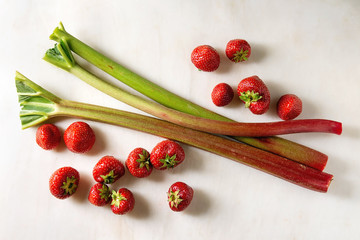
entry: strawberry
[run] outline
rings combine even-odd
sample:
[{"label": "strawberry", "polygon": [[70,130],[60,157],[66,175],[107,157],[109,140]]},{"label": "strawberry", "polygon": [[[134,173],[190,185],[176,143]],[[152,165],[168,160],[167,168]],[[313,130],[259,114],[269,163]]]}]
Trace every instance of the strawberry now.
[{"label": "strawberry", "polygon": [[177,212],[182,211],[189,206],[193,198],[193,196],[194,192],[192,188],[185,183],[183,182],[177,182],[173,184],[172,184],[169,189],[167,194],[168,198],[169,206],[172,210]]},{"label": "strawberry", "polygon": [[142,148],[136,148],[132,151],[131,151],[126,161],[125,160],[125,164],[130,173],[134,176],[140,178],[146,177],[150,175],[152,171],[153,167],[150,161],[150,155],[148,151]]},{"label": "strawberry", "polygon": [[164,170],[169,168],[173,168],[182,163],[185,158],[185,154],[183,148],[177,143],[173,141],[169,140],[164,140],[156,145],[153,149],[150,155],[150,160],[154,168],[160,170]]},{"label": "strawberry", "polygon": [[59,130],[55,125],[51,124],[44,124],[38,128],[36,132],[36,143],[42,148],[46,150],[48,150],[53,149],[59,145],[61,139],[61,135]]},{"label": "strawberry", "polygon": [[103,206],[111,202],[111,192],[108,186],[104,184],[100,183],[97,183],[91,187],[88,197],[89,202],[96,206]]},{"label": "strawberry", "polygon": [[103,156],[97,163],[94,167],[93,170],[93,176],[96,182],[107,184],[112,184],[125,174],[125,169],[123,163],[117,159],[112,156]]},{"label": "strawberry", "polygon": [[57,198],[62,199],[68,198],[69,197],[75,193],[79,184],[80,177],[78,171],[75,169],[71,167],[64,167],[57,169],[51,176],[49,182],[49,187],[51,194]]},{"label": "strawberry", "polygon": [[225,51],[228,58],[232,61],[236,63],[239,62],[247,61],[251,54],[251,48],[249,44],[246,40],[240,39],[235,39],[228,42]]},{"label": "strawberry", "polygon": [[117,192],[113,190],[112,193],[112,197],[111,208],[113,213],[121,215],[125,214],[133,210],[135,203],[135,199],[131,191],[126,188],[122,188],[117,191]]},{"label": "strawberry", "polygon": [[248,107],[252,113],[257,114],[262,114],[266,112],[269,108],[270,102],[270,93],[267,87],[263,81],[257,76],[251,76],[240,81],[239,86],[238,84],[237,92],[241,101],[245,102],[245,107]]},{"label": "strawberry", "polygon": [[277,113],[280,118],[284,120],[291,120],[297,117],[301,114],[302,110],[302,102],[300,98],[293,94],[286,94],[282,96],[281,96],[277,103]]},{"label": "strawberry", "polygon": [[191,56],[191,60],[195,67],[203,71],[210,72],[214,71],[219,67],[220,61],[220,57],[217,51],[212,47],[208,45],[202,45],[197,47],[192,51]]},{"label": "strawberry", "polygon": [[213,103],[217,106],[224,106],[229,104],[232,100],[234,96],[234,92],[231,86],[225,83],[218,83],[214,88],[211,94],[211,96]]},{"label": "strawberry", "polygon": [[64,141],[68,149],[73,152],[78,153],[84,153],[90,150],[93,146],[95,142],[95,135],[92,129],[87,123],[79,121],[80,122],[75,122],[70,125],[65,131],[64,136]]}]

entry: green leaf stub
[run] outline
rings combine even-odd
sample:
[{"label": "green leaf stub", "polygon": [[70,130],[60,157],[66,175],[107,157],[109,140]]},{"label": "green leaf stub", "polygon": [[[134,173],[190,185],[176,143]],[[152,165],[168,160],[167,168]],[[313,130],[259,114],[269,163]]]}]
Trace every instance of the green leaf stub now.
[{"label": "green leaf stub", "polygon": [[249,59],[247,58],[249,51],[247,50],[241,49],[241,50],[236,52],[234,55],[233,60],[235,62],[239,62],[246,61]]},{"label": "green leaf stub", "polygon": [[15,79],[16,87],[18,95],[18,99],[21,110],[20,111],[20,116],[21,124],[23,129],[36,125],[47,120],[51,114],[53,114],[56,110],[56,105],[55,101],[59,101],[59,98],[37,85],[28,79],[24,76],[17,72]]},{"label": "green leaf stub", "polygon": [[175,154],[171,156],[170,157],[167,153],[164,159],[160,159],[159,161],[164,164],[160,167],[163,168],[172,168],[178,164],[180,162],[176,160],[176,154]]},{"label": "green leaf stub", "polygon": [[240,100],[241,100],[245,103],[245,107],[250,107],[250,104],[256,102],[262,98],[262,96],[257,92],[251,91],[249,90],[245,92],[241,92],[240,97],[239,95]]},{"label": "green leaf stub", "polygon": [[68,71],[73,67],[74,67],[76,63],[66,40],[64,39],[60,39],[58,44],[57,42],[54,47],[47,50],[43,58],[46,61],[54,65],[67,71]]}]

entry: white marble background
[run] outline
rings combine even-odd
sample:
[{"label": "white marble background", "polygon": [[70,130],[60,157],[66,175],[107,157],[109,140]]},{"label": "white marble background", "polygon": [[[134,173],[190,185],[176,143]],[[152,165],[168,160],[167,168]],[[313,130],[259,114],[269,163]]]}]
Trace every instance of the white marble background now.
[{"label": "white marble background", "polygon": [[[360,0],[234,1],[159,1],[92,1],[0,0],[0,35],[1,110],[0,211],[0,239],[259,239],[295,240],[316,239],[358,239],[360,235],[359,225],[360,217],[360,162],[359,158],[360,86]],[[132,70],[158,84],[196,103],[239,121],[267,121],[278,120],[274,110],[276,99],[287,92],[295,93],[303,99],[304,109],[300,118],[327,118],[343,122],[344,130],[341,136],[321,134],[300,134],[285,137],[317,149],[329,155],[326,171],[336,176],[327,194],[323,194],[307,190],[234,162],[188,146],[184,146],[187,156],[185,162],[173,171],[155,172],[147,179],[134,179],[128,172],[114,187],[126,186],[134,192],[137,202],[133,213],[123,216],[114,215],[108,207],[98,208],[87,203],[87,193],[94,181],[91,176],[92,167],[103,155],[114,155],[123,161],[134,147],[142,146],[150,150],[161,138],[122,128],[91,122],[98,139],[93,150],[85,155],[72,154],[62,145],[57,151],[44,151],[35,144],[35,128],[21,130],[18,115],[19,110],[14,82],[14,72],[18,70],[34,81],[64,98],[139,112],[101,93],[65,72],[50,65],[41,59],[45,51],[54,44],[47,38],[61,20],[69,32]],[[226,108],[216,108],[210,101],[210,91],[218,82],[227,82],[235,88],[241,79],[256,74],[267,83],[273,98],[271,110],[263,116],[254,116],[236,101]],[[77,193],[72,198],[62,201],[51,196],[48,189],[48,180],[53,170],[69,164],[79,170],[82,179]],[[195,189],[195,195],[192,205],[182,213],[171,212],[166,203],[166,191],[171,184],[177,180],[185,181]],[[218,71],[211,73],[198,72],[190,62],[190,52],[199,44],[209,44],[219,50],[222,62]],[[235,65],[225,59],[224,51],[226,42],[234,38],[246,38],[253,47],[253,54],[247,63]],[[75,119],[55,119],[56,124],[63,130]],[[113,80],[99,71],[100,76]]]}]

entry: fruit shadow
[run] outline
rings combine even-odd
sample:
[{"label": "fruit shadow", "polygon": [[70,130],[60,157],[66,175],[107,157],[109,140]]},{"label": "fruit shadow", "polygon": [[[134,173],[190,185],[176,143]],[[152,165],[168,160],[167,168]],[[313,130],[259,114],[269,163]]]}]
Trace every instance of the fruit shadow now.
[{"label": "fruit shadow", "polygon": [[211,202],[209,197],[205,192],[200,189],[194,188],[194,192],[193,199],[191,203],[188,207],[188,208],[184,210],[185,213],[190,215],[197,216],[205,214],[211,207]]},{"label": "fruit shadow", "polygon": [[181,164],[174,168],[167,171],[170,175],[171,174],[181,175],[188,171],[198,171],[202,169],[203,169],[204,159],[203,155],[201,153],[203,150],[187,145],[182,144],[182,146],[185,152],[185,159]]},{"label": "fruit shadow", "polygon": [[251,43],[251,54],[247,62],[244,63],[251,63],[256,62],[254,63],[259,63],[265,59],[267,54],[267,50],[265,46],[259,43]]},{"label": "fruit shadow", "polygon": [[228,58],[224,52],[222,51],[218,51],[220,58],[220,64],[218,68],[215,72],[217,74],[224,74],[230,72],[231,70],[235,65],[235,63],[228,59]]},{"label": "fruit shadow", "polygon": [[[278,119],[277,110],[277,103],[280,97],[285,94],[289,93],[287,89],[286,89],[280,84],[278,84],[274,81],[270,79],[263,79],[269,90],[271,96],[269,110],[264,114],[266,114],[272,117],[277,117]],[[281,120],[280,117],[279,120]]]},{"label": "fruit shadow", "polygon": [[232,115],[237,115],[242,113],[246,113],[250,110],[245,108],[245,104],[241,101],[237,93],[237,85],[235,86],[236,85],[230,87],[232,87],[233,88],[234,94],[233,100],[227,105],[222,107],[224,108],[231,109],[233,111],[238,111],[238,113]]},{"label": "fruit shadow", "polygon": [[80,181],[77,190],[72,197],[72,199],[76,202],[80,203],[84,203],[88,198],[89,191],[92,185],[93,184],[95,183],[91,176],[85,173],[80,172]]},{"label": "fruit shadow", "polygon": [[234,67],[238,67],[240,65],[245,65],[255,63],[259,63],[265,59],[267,54],[267,50],[265,46],[259,43],[251,43],[251,54],[247,61],[242,62],[238,63],[232,62],[226,55],[224,51],[218,51],[220,58],[220,63],[219,67],[215,72],[215,73],[224,74],[230,72]]},{"label": "fruit shadow", "polygon": [[106,146],[105,135],[100,129],[94,126],[91,126],[95,134],[96,138],[95,143],[90,151],[89,151],[85,153],[86,155],[95,156],[99,154],[105,150],[106,150]]},{"label": "fruit shadow", "polygon": [[315,103],[317,102],[315,101],[309,101],[305,96],[301,95],[301,92],[293,91],[289,89],[285,88],[280,84],[278,84],[270,79],[263,79],[266,83],[271,94],[271,100],[269,109],[267,113],[265,113],[270,115],[270,116],[278,118],[279,121],[281,121],[277,114],[277,103],[281,96],[285,95],[286,94],[294,94],[296,95],[302,100],[303,110],[299,117],[297,119],[313,118],[318,115],[318,113],[319,109]]},{"label": "fruit shadow", "polygon": [[129,217],[130,216],[137,219],[143,219],[149,217],[151,212],[151,209],[149,201],[145,197],[140,194],[136,192],[133,192],[133,193],[135,200],[135,205],[133,210],[129,213]]},{"label": "fruit shadow", "polygon": [[[170,175],[176,176],[185,174],[188,171],[197,171],[203,169],[204,162],[202,158],[203,158],[199,151],[193,147],[187,145],[181,144],[185,152],[185,159],[182,163],[175,167],[171,169],[161,170],[153,169],[152,173],[145,179],[148,181],[152,181],[156,183],[164,182]],[[126,170],[126,175],[123,180],[124,184],[131,185],[135,184],[139,179],[133,176]]]}]

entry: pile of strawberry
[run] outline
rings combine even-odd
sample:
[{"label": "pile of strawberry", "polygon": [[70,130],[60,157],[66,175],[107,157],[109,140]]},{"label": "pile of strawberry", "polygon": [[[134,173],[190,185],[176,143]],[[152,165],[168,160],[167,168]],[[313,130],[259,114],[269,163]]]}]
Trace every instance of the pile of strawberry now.
[{"label": "pile of strawberry", "polygon": [[[237,87],[237,93],[240,99],[251,112],[258,115],[263,114],[268,111],[270,104],[270,93],[265,83],[257,76],[251,76],[240,81]],[[215,71],[220,66],[220,57],[216,49],[208,45],[201,45],[194,49],[191,54],[191,61],[200,71],[211,72]],[[277,112],[279,117],[284,120],[290,120],[299,116],[302,111],[302,102],[300,98],[293,94],[285,94],[278,99],[277,106]],[[251,54],[251,46],[246,40],[240,39],[234,39],[227,43],[225,52],[228,59],[233,62],[237,63],[247,61]],[[220,107],[228,105],[234,99],[234,92],[232,87],[226,83],[220,83],[213,88],[211,95],[212,102],[217,106]]]},{"label": "pile of strawberry", "polygon": [[[113,213],[123,215],[133,210],[135,203],[135,199],[133,194],[128,188],[121,188],[117,191],[110,189],[109,185],[114,183],[125,174],[125,166],[133,177],[142,178],[149,176],[154,168],[158,170],[164,170],[174,168],[183,162],[185,158],[185,153],[182,147],[176,142],[169,140],[164,140],[157,144],[150,153],[144,148],[135,148],[128,156],[124,164],[113,156],[104,156],[97,162],[93,169],[92,175],[96,183],[91,187],[88,197],[89,202],[96,206],[103,206],[110,204]],[[79,121],[73,123],[65,130],[63,138],[66,146],[71,151],[75,153],[84,153],[89,151],[93,147],[96,138],[93,130],[87,123]],[[65,199],[73,195],[76,191],[79,185],[80,179],[79,171],[69,166],[57,169],[51,176],[49,182],[50,193],[58,199]],[[170,208],[174,211],[182,211],[189,205],[193,197],[193,188],[182,182],[176,182],[169,187],[168,194],[168,203]],[[53,124],[44,124],[37,129],[36,136],[36,141],[39,146],[46,150],[53,149],[58,146],[61,140],[61,134],[59,129]]]}]

